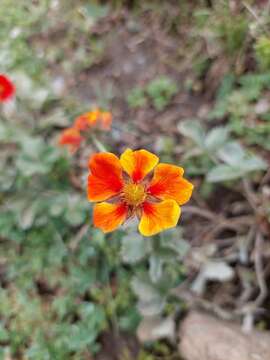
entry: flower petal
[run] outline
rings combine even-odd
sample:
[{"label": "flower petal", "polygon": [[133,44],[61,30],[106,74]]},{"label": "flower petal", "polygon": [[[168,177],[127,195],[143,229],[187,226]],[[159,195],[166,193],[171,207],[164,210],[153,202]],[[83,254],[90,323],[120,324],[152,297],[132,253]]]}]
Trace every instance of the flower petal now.
[{"label": "flower petal", "polygon": [[87,130],[88,126],[88,122],[87,115],[85,114],[83,114],[79,116],[75,119],[74,124],[74,128],[78,130],[79,131],[83,131]]},{"label": "flower petal", "polygon": [[122,170],[118,157],[113,154],[108,152],[99,153],[92,156],[89,161],[89,168],[91,173],[88,177],[88,197],[89,201],[102,201],[107,199],[119,193],[123,187]]},{"label": "flower petal", "polygon": [[163,200],[168,199],[172,199],[176,201],[179,205],[183,205],[185,203],[190,199],[194,186],[190,182],[183,178],[184,169],[180,167],[173,165],[161,163],[155,169],[153,178],[150,184],[148,189],[148,193]]},{"label": "flower petal", "polygon": [[63,131],[62,132],[59,139],[59,145],[65,145],[69,146],[71,152],[75,152],[79,147],[84,138],[80,135],[80,132],[76,129],[72,127],[70,128],[68,128]]},{"label": "flower petal", "polygon": [[94,206],[93,213],[93,218],[94,226],[100,229],[105,233],[110,232],[114,230],[120,226],[125,220],[127,216],[128,209],[126,205],[122,203],[114,204],[103,202]]},{"label": "flower petal", "polygon": [[176,201],[172,200],[165,200],[159,203],[155,203],[145,202],[143,205],[143,210],[142,215],[139,226],[139,230],[143,236],[151,236],[156,234],[166,229],[176,226],[180,216],[181,210]]},{"label": "flower petal", "polygon": [[2,74],[0,74],[0,102],[4,102],[8,100],[14,95],[15,91],[15,87],[8,77],[6,75]]},{"label": "flower petal", "polygon": [[138,182],[144,179],[147,174],[152,171],[157,164],[159,160],[157,156],[145,150],[141,150],[133,151],[130,149],[128,149],[121,155],[120,160],[121,164],[124,170],[127,172],[134,182]]},{"label": "flower petal", "polygon": [[88,122],[88,124],[90,127],[94,127],[92,126],[96,125],[100,115],[100,111],[97,107],[97,109],[93,109],[95,110],[89,112],[85,114],[87,118]]}]

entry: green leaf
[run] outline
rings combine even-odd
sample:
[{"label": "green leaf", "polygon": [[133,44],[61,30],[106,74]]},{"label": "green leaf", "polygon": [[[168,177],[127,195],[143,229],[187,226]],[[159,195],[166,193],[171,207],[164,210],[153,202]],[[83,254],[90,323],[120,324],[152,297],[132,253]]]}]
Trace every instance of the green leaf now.
[{"label": "green leaf", "polygon": [[86,17],[90,18],[95,21],[101,18],[106,16],[108,14],[109,8],[108,6],[99,5],[99,4],[90,3],[80,8],[80,10],[84,15]]},{"label": "green leaf", "polygon": [[141,315],[150,317],[151,316],[159,315],[163,310],[166,304],[165,298],[163,298],[159,296],[160,297],[157,297],[150,300],[152,301],[139,301],[137,307]]},{"label": "green leaf", "polygon": [[266,162],[258,156],[252,154],[248,154],[240,144],[236,142],[231,142],[227,144],[222,148],[218,152],[218,157],[227,164],[231,167],[236,169],[236,173],[244,174],[252,171],[263,170],[267,168]]},{"label": "green leaf", "polygon": [[134,292],[137,297],[142,301],[146,302],[150,302],[160,297],[160,294],[157,289],[155,289],[153,285],[146,281],[137,277],[134,277],[131,282],[131,285]]},{"label": "green leaf", "polygon": [[246,154],[244,148],[238,143],[234,141],[231,141],[221,148],[218,152],[218,157],[227,164],[233,166],[238,166],[242,161]]},{"label": "green leaf", "polygon": [[208,172],[206,179],[209,182],[219,182],[233,180],[243,176],[243,170],[239,168],[230,166],[228,165],[218,165]]},{"label": "green leaf", "polygon": [[161,256],[152,255],[150,258],[149,263],[150,267],[149,268],[149,274],[150,278],[153,283],[157,283],[161,278],[162,276],[163,264],[164,262]]},{"label": "green leaf", "polygon": [[179,123],[178,125],[178,129],[181,134],[193,140],[199,147],[204,148],[206,135],[205,132],[198,119],[190,119]]},{"label": "green leaf", "polygon": [[243,171],[248,172],[254,171],[265,170],[267,167],[267,163],[259,157],[255,155],[252,155],[252,156],[246,159],[242,162],[240,166]]},{"label": "green leaf", "polygon": [[143,259],[149,252],[151,248],[151,243],[140,235],[135,233],[134,233],[127,235],[122,238],[122,242],[121,255],[124,262],[133,264]]},{"label": "green leaf", "polygon": [[222,147],[225,143],[227,141],[229,132],[228,128],[224,127],[218,127],[214,128],[208,133],[206,138],[205,141],[205,145],[207,149],[209,152],[213,152],[217,150]]}]

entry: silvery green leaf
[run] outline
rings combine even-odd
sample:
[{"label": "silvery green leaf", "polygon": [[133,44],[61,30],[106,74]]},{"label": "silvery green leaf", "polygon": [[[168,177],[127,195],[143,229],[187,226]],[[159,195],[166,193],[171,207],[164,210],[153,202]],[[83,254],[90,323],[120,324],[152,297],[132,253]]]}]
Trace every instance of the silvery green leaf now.
[{"label": "silvery green leaf", "polygon": [[29,229],[32,225],[34,221],[35,217],[35,207],[34,205],[26,208],[21,212],[20,211],[19,220],[19,225],[21,229],[25,230]]},{"label": "silvery green leaf", "polygon": [[49,95],[49,91],[47,88],[43,87],[39,87],[33,82],[31,78],[24,73],[20,72],[18,72],[13,74],[14,83],[16,83],[16,91],[19,97],[24,100],[27,101],[29,106],[34,109],[39,109],[44,103],[47,99]]},{"label": "silvery green leaf", "polygon": [[227,141],[229,132],[228,128],[224,127],[217,127],[215,128],[214,128],[208,133],[206,138],[205,141],[205,145],[208,151],[212,152],[217,150],[222,147],[225,143]]},{"label": "silvery green leaf", "polygon": [[244,149],[238,142],[232,141],[223,146],[218,152],[218,157],[227,164],[230,165],[234,166],[234,165],[238,166],[246,155],[246,153]]},{"label": "silvery green leaf", "polygon": [[178,125],[178,129],[181,134],[191,139],[200,147],[204,147],[205,141],[205,136],[206,136],[205,132],[198,119],[191,119],[180,122]]},{"label": "silvery green leaf", "polygon": [[165,248],[168,248],[173,250],[177,253],[178,257],[183,258],[188,252],[190,248],[190,244],[185,240],[182,237],[182,231],[179,227],[175,227],[177,228],[167,230],[166,232],[166,236],[162,237],[161,240],[161,246]]},{"label": "silvery green leaf", "polygon": [[32,138],[29,136],[24,136],[19,139],[18,140],[22,148],[23,153],[29,157],[35,159],[33,158],[37,159],[44,149],[45,145],[43,141],[39,138]]},{"label": "silvery green leaf", "polygon": [[170,244],[170,247],[175,250],[182,260],[185,256],[186,256],[190,249],[190,245],[186,240],[179,238],[174,238]]},{"label": "silvery green leaf", "polygon": [[243,176],[245,172],[241,169],[236,167],[228,166],[230,165],[219,165],[210,170],[207,175],[206,180],[211,183],[218,182],[233,180],[237,179]]},{"label": "silvery green leaf", "polygon": [[16,166],[17,168],[24,176],[29,177],[34,175],[35,174],[45,174],[47,173],[49,169],[47,165],[45,164],[43,164],[39,161],[34,160],[23,156],[21,156],[16,159]]},{"label": "silvery green leaf", "polygon": [[143,280],[138,278],[139,277],[134,277],[131,282],[131,286],[136,296],[142,301],[146,302],[150,302],[155,299],[159,298],[160,296],[159,292],[149,283]]},{"label": "silvery green leaf", "polygon": [[135,263],[139,261],[145,257],[148,253],[150,250],[150,242],[146,239],[141,236],[141,235],[134,233],[124,236],[122,239],[121,255],[124,262],[129,263]]},{"label": "silvery green leaf", "polygon": [[243,171],[247,172],[259,170],[263,170],[267,168],[267,163],[259,157],[255,155],[253,155],[248,158],[243,160],[240,166]]},{"label": "silvery green leaf", "polygon": [[164,262],[161,256],[152,255],[150,258],[149,263],[150,267],[149,268],[149,274],[150,278],[153,283],[157,283],[160,279],[162,275],[163,264]]},{"label": "silvery green leaf", "polygon": [[153,317],[146,317],[142,319],[137,330],[137,335],[140,342],[156,341],[160,339],[165,338],[173,340],[175,337],[175,319],[171,316],[165,318],[158,316]]},{"label": "silvery green leaf", "polygon": [[137,305],[137,308],[140,314],[144,316],[155,316],[161,314],[166,304],[165,298],[163,298],[160,296],[159,296],[152,299],[150,300],[152,301],[146,301],[140,300]]}]

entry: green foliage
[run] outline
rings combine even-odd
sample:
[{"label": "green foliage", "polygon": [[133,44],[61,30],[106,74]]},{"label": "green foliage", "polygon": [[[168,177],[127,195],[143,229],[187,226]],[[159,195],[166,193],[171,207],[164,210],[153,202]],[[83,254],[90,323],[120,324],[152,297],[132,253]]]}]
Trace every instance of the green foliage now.
[{"label": "green foliage", "polygon": [[[107,21],[112,5],[104,5],[95,1],[66,2],[21,0],[15,4],[14,0],[1,0],[0,5],[0,54],[1,72],[7,72],[16,84],[17,91],[15,103],[0,107],[0,213],[0,243],[1,249],[0,270],[0,359],[32,359],[79,360],[93,357],[100,349],[99,338],[102,333],[117,329],[134,333],[142,318],[172,319],[182,306],[171,291],[185,280],[185,269],[181,262],[191,247],[178,227],[151,238],[144,238],[130,227],[106,236],[90,226],[91,207],[85,196],[86,171],[82,169],[91,149],[87,148],[85,154],[77,154],[72,158],[56,146],[59,129],[69,126],[75,114],[80,112],[87,72],[94,64],[94,81],[89,86],[85,108],[89,106],[88,99],[97,98],[97,103],[113,102],[115,95],[112,82],[99,81],[99,72],[105,75],[98,63],[106,64],[104,35],[119,18],[113,16]],[[269,61],[269,38],[255,34],[254,54],[257,60],[262,72],[250,72],[249,64],[241,63],[247,43],[252,45],[253,38],[249,38],[249,21],[244,11],[233,16],[228,4],[213,2],[213,8],[183,2],[180,14],[172,15],[173,5],[136,2],[136,10],[156,11],[163,20],[164,35],[169,36],[169,29],[181,34],[181,49],[175,53],[176,57],[162,63],[170,73],[169,67],[181,68],[177,61],[184,55],[189,60],[196,77],[203,78],[216,59],[236,63],[237,73],[227,72],[222,81],[210,116],[211,120],[226,122],[226,126],[217,126],[207,131],[198,120],[192,119],[179,125],[179,132],[189,140],[178,145],[178,138],[162,134],[154,145],[163,161],[169,162],[181,152],[187,172],[195,176],[202,175],[205,180],[198,191],[208,197],[215,183],[235,185],[244,177],[265,169],[266,164],[259,155],[250,152],[245,144],[255,144],[270,149],[270,114],[267,103],[270,86]],[[158,76],[141,87],[136,87],[128,94],[127,101],[131,109],[152,106],[153,110],[162,111],[168,107],[179,90],[179,84],[168,76]],[[204,269],[204,276],[213,280],[223,267],[223,277],[228,277],[229,268],[220,263],[211,263],[211,268]],[[167,357],[170,351],[167,345],[155,343],[152,350]],[[124,29],[135,33],[141,30],[136,21],[132,24],[132,13]],[[55,74],[61,74],[62,96],[55,89]],[[137,359],[152,360],[155,356],[143,350]],[[80,191],[71,184],[74,178],[84,188]],[[191,49],[186,48],[185,32]],[[75,98],[72,94],[78,91],[81,97]],[[192,77],[184,79],[192,84]]]},{"label": "green foliage", "polygon": [[194,142],[197,147],[193,147],[191,151],[186,154],[186,158],[196,157],[200,159],[202,173],[206,174],[206,180],[211,183],[214,182],[224,182],[238,179],[255,171],[264,170],[267,168],[267,164],[258,156],[247,151],[238,143],[229,137],[229,129],[225,127],[216,127],[206,133],[199,121],[190,119],[179,124],[179,131]]},{"label": "green foliage", "polygon": [[262,36],[258,38],[255,44],[255,51],[257,59],[262,69],[267,70],[269,70],[270,68],[270,40],[269,38],[265,36]]},{"label": "green foliage", "polygon": [[224,77],[219,89],[216,103],[213,110],[210,114],[210,119],[221,119],[227,116],[230,130],[239,137],[243,138],[249,144],[255,144],[268,149],[270,148],[270,141],[269,108],[265,106],[266,102],[263,97],[264,92],[270,88],[270,73],[262,73],[260,74],[254,73],[241,76],[238,79],[231,74]]},{"label": "green foliage", "polygon": [[128,103],[131,108],[137,108],[144,107],[147,103],[147,99],[145,95],[145,93],[143,89],[138,87],[139,88],[134,88],[128,95],[127,99]]},{"label": "green foliage", "polygon": [[153,80],[147,85],[146,90],[147,95],[148,95],[153,103],[154,107],[158,110],[163,110],[169,103],[174,95],[178,92],[178,88],[176,83],[171,79],[167,77],[163,76]]},{"label": "green foliage", "polygon": [[165,76],[161,76],[149,82],[145,88],[140,88],[138,87],[133,89],[128,95],[127,99],[129,106],[133,108],[137,108],[144,107],[147,103],[148,99],[152,103],[156,110],[161,111],[165,109],[169,104],[173,97],[178,91],[178,87],[176,83],[170,78]]},{"label": "green foliage", "polygon": [[[171,290],[182,282],[184,276],[184,272],[181,265],[181,261],[189,249],[188,243],[182,237],[182,232],[177,228],[173,230],[168,230],[165,234],[148,238],[144,238],[137,234],[130,233],[122,239],[122,257],[124,262],[132,264],[137,263],[137,267],[134,270],[134,276],[131,284],[134,292],[138,299],[137,307],[141,315],[145,317],[158,315],[164,312],[167,306],[173,302],[169,295]],[[131,246],[126,246],[133,241],[137,242]]]}]

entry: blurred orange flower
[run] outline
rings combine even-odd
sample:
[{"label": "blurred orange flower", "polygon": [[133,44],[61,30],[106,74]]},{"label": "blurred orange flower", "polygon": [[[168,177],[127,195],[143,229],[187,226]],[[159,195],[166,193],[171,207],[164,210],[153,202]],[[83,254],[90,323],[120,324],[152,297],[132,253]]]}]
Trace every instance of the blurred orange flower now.
[{"label": "blurred orange flower", "polygon": [[80,132],[76,129],[72,127],[66,129],[62,132],[59,140],[59,144],[62,145],[67,145],[69,148],[71,152],[75,152],[77,150],[84,138],[80,135]]},{"label": "blurred orange flower", "polygon": [[190,198],[193,190],[193,186],[190,182],[183,178],[184,169],[178,166],[162,163],[158,164],[159,158],[155,155],[145,150],[132,151],[128,149],[121,155],[120,159],[112,153],[107,152],[95,154],[89,159],[88,194],[89,201],[99,203],[94,206],[93,215],[94,226],[101,229],[104,233],[113,231],[126,221],[129,217],[136,216],[140,219],[139,230],[143,236],[150,236],[158,233],[166,229],[176,226],[180,216],[180,206],[187,202]]},{"label": "blurred orange flower", "polygon": [[112,120],[112,116],[110,112],[101,111],[97,108],[92,111],[83,114],[77,117],[74,121],[73,127],[64,130],[61,134],[59,141],[59,145],[68,145],[72,153],[77,150],[84,138],[81,133],[97,125],[100,125],[100,128],[104,130],[109,130],[111,126]]},{"label": "blurred orange flower", "polygon": [[78,130],[80,131],[84,131],[95,126],[96,126],[100,125],[101,129],[106,130],[110,130],[112,121],[112,116],[110,112],[106,112],[102,111],[97,108],[97,109],[94,110],[83,114],[76,118],[74,123],[74,127]]},{"label": "blurred orange flower", "polygon": [[112,114],[109,112],[101,112],[100,116],[101,126],[104,130],[110,130],[112,122]]},{"label": "blurred orange flower", "polygon": [[15,87],[8,77],[6,75],[2,74],[0,74],[0,102],[4,102],[8,100],[14,95],[15,91]]}]

